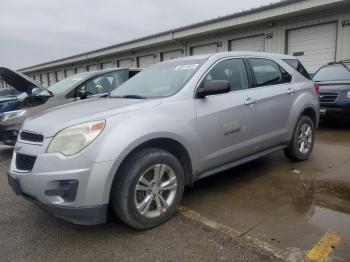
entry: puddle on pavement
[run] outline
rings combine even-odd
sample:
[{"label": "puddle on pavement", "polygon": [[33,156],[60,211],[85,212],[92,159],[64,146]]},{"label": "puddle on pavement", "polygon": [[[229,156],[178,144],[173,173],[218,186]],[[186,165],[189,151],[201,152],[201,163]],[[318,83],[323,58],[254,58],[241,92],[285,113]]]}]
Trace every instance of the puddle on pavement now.
[{"label": "puddle on pavement", "polygon": [[324,179],[312,179],[303,174],[298,174],[296,184],[292,191],[292,201],[295,211],[300,215],[307,216],[309,223],[323,229],[337,232],[349,238],[350,234],[350,181],[344,181]]}]

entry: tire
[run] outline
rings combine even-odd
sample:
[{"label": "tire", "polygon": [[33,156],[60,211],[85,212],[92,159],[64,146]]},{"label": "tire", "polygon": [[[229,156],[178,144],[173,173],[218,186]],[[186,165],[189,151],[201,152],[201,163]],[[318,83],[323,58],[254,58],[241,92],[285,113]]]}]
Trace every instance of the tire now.
[{"label": "tire", "polygon": [[[138,151],[129,157],[118,172],[114,183],[111,190],[111,201],[112,207],[116,215],[124,222],[128,225],[136,229],[143,230],[155,227],[169,220],[176,210],[177,206],[181,201],[184,190],[185,181],[183,168],[177,158],[165,150],[153,148],[146,148]],[[162,177],[161,180],[156,183],[157,177]],[[163,174],[163,176],[156,176],[156,174]]]},{"label": "tire", "polygon": [[[310,156],[313,149],[315,138],[315,126],[313,122],[310,117],[302,115],[299,119],[295,127],[292,138],[288,147],[284,150],[286,157],[296,161],[300,161],[307,160]],[[306,136],[306,128],[310,128],[311,134]],[[301,144],[301,143],[304,142],[304,151]],[[303,132],[303,135],[300,133]]]}]

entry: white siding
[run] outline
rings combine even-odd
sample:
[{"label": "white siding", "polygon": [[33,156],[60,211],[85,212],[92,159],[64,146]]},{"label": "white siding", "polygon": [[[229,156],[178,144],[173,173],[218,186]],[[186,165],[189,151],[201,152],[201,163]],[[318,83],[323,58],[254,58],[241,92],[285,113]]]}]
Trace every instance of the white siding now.
[{"label": "white siding", "polygon": [[265,50],[265,37],[264,35],[261,35],[257,36],[249,37],[233,40],[230,41],[230,50],[233,51],[243,51],[260,52],[264,52]]},{"label": "white siding", "polygon": [[292,30],[288,32],[288,54],[299,57],[298,58],[307,69],[311,72],[315,72],[318,68],[326,63],[334,61],[336,56],[336,46],[337,24],[335,23],[321,25],[308,27]]}]

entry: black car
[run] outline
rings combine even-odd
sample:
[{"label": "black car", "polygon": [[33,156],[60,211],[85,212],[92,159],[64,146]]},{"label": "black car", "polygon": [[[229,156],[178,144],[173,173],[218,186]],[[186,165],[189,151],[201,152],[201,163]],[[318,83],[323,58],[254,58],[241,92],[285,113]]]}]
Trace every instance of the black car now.
[{"label": "black car", "polygon": [[0,144],[10,145],[14,145],[17,139],[17,136],[24,120],[28,117],[42,111],[68,103],[88,98],[104,96],[138,73],[141,69],[115,68],[77,74],[66,78],[58,82],[47,88],[41,86],[34,82],[34,80],[22,74],[7,68],[0,67],[0,77],[9,85],[17,89],[21,94],[17,96],[17,100],[11,103],[11,112],[2,108],[3,112],[0,112]]},{"label": "black car", "polygon": [[350,60],[343,60],[345,61],[333,62],[323,66],[317,71],[313,77],[313,79],[320,87],[320,92],[319,96],[320,104],[320,111],[321,117],[325,118],[337,116],[350,116]]}]

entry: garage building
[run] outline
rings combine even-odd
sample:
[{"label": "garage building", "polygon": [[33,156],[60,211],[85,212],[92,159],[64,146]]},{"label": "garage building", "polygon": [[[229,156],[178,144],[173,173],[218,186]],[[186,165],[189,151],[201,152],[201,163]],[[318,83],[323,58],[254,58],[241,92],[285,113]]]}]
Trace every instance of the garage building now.
[{"label": "garage building", "polygon": [[38,82],[46,86],[54,83],[72,74],[112,67],[147,67],[158,62],[185,56],[224,51],[249,51],[283,53],[297,56],[312,74],[323,64],[337,60],[350,59],[350,1],[344,0],[287,0],[238,13],[156,34],[150,36],[61,59],[21,69],[20,71],[32,77]]}]

